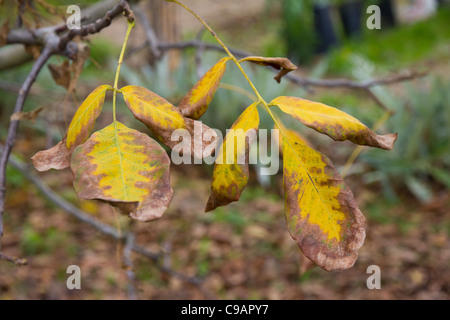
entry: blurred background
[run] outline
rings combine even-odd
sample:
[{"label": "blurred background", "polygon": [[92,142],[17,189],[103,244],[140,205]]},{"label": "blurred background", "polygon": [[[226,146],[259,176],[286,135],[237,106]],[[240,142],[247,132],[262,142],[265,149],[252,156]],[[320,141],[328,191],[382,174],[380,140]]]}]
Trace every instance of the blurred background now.
[{"label": "blurred background", "polygon": [[[123,260],[124,243],[111,238],[70,215],[50,201],[16,168],[8,165],[6,208],[4,219],[5,234],[1,240],[1,252],[28,260],[28,265],[20,267],[0,260],[0,299],[129,299],[131,284],[137,299],[450,299],[450,5],[448,1],[422,0],[409,1],[297,0],[226,0],[184,0],[186,4],[207,21],[230,48],[257,56],[289,57],[298,67],[293,76],[318,84],[324,79],[347,79],[358,84],[410,72],[427,73],[408,80],[362,90],[341,86],[336,87],[305,85],[284,79],[277,85],[272,70],[248,65],[243,66],[267,102],[279,95],[292,95],[328,104],[351,114],[379,133],[398,132],[398,139],[392,152],[361,147],[357,152],[353,144],[333,141],[278,113],[289,127],[300,131],[312,145],[331,159],[352,190],[367,221],[367,237],[355,267],[346,271],[329,273],[311,264],[288,234],[285,223],[282,172],[265,180],[256,174],[255,166],[251,167],[251,178],[239,201],[206,214],[204,210],[210,191],[212,165],[170,166],[174,198],[164,217],[151,223],[133,223],[101,202],[79,200],[73,190],[71,171],[38,173],[30,164],[30,157],[38,151],[53,146],[62,138],[78,105],[96,86],[113,82],[118,57],[126,29],[126,20],[120,17],[98,34],[79,40],[91,50],[73,90],[56,83],[49,67],[42,70],[26,101],[25,112],[44,108],[35,119],[22,121],[13,151],[15,158],[29,165],[27,169],[66,200],[90,215],[122,232],[133,231],[137,243],[156,254],[154,260],[137,253],[132,253],[134,280],[129,277],[130,265]],[[213,48],[215,41],[190,14],[174,4],[159,0],[133,2],[133,7],[139,14],[128,45],[119,85],[133,84],[148,88],[176,105],[202,75],[225,54]],[[221,85],[202,121],[211,127],[225,131],[251,102],[250,88],[234,65],[230,62]],[[0,47],[0,141],[4,143],[10,118],[18,91],[40,49],[28,47],[23,56],[9,53],[13,45]],[[17,3],[23,4],[22,22],[29,28],[60,23],[67,19],[66,6],[75,3],[83,9],[104,2],[111,8],[114,1],[30,1],[0,1],[0,25],[13,24],[18,15]],[[67,290],[68,265],[78,265],[81,269],[82,290]],[[377,264],[381,270],[381,290],[368,290],[366,268]],[[120,101],[119,120],[131,127],[147,132]],[[101,129],[112,121],[112,103],[108,96],[96,126]],[[373,15],[366,10],[371,4],[380,7],[380,29],[368,29],[367,20]],[[148,45],[148,30],[153,32],[161,48],[159,52]],[[261,112],[262,128],[273,128],[270,118]],[[54,66],[63,65],[66,58],[54,55],[49,62]],[[169,44],[185,44],[180,51]]]}]

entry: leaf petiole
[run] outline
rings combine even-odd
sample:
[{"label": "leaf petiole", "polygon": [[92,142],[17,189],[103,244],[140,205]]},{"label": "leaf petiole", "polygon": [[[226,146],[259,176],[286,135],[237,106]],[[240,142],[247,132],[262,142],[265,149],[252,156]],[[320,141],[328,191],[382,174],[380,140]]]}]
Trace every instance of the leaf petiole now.
[{"label": "leaf petiole", "polygon": [[123,59],[128,39],[131,32],[131,31],[135,25],[135,21],[134,20],[130,22],[128,19],[128,25],[124,41],[122,47],[118,62],[115,78],[113,88],[113,119],[115,123],[116,121],[116,93],[121,91],[116,87],[118,86],[118,82],[121,66],[123,62]]}]

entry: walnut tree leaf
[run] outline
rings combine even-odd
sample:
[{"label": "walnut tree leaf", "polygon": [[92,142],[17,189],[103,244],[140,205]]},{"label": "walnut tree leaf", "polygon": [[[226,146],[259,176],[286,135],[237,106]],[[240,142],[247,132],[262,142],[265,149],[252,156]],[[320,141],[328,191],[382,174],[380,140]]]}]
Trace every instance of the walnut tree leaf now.
[{"label": "walnut tree leaf", "polygon": [[358,207],[351,191],[341,178],[329,159],[317,151],[305,145],[297,135],[287,134],[283,137],[283,182],[285,193],[285,217],[289,233],[297,243],[304,254],[312,261],[326,270],[344,270],[352,267],[357,259],[358,255],[358,250],[363,244],[365,237],[365,219]]},{"label": "walnut tree leaf", "polygon": [[173,193],[170,183],[170,160],[164,149],[155,141],[148,136],[128,127],[116,121],[103,129],[94,133],[85,143],[80,145],[74,150],[71,161],[71,167],[74,177],[74,186],[77,193],[82,199],[95,199],[105,201],[121,209],[123,213],[128,214],[134,219],[144,222],[156,219],[162,216],[166,210],[172,198]]},{"label": "walnut tree leaf", "polygon": [[218,152],[214,168],[211,189],[211,193],[206,206],[205,212],[211,211],[220,206],[228,205],[230,202],[238,201],[243,190],[247,185],[249,177],[249,153],[251,146],[256,139],[256,135],[259,125],[259,116],[257,108],[258,102],[256,102],[245,109],[232,126],[228,132]]},{"label": "walnut tree leaf", "polygon": [[[190,145],[182,150],[189,150],[190,155],[200,159],[211,155],[214,150],[217,143],[217,134],[207,126],[199,121],[184,117],[178,109],[163,98],[145,88],[134,86],[127,86],[121,89],[125,101],[135,118],[145,124],[158,138],[163,143],[172,149],[180,143],[172,139],[173,131],[180,129],[188,130],[190,137],[189,141]],[[204,152],[209,150],[209,154]]]}]

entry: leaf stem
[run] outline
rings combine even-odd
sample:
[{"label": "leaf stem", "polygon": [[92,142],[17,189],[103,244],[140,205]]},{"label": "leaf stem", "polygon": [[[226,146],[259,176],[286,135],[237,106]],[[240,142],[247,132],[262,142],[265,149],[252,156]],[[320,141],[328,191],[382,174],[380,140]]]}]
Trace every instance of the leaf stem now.
[{"label": "leaf stem", "polygon": [[[356,159],[360,154],[363,150],[364,146],[358,145],[353,151],[347,160],[341,173],[341,177],[344,179],[347,175],[350,169],[350,168],[356,160]],[[381,127],[390,117],[392,115],[392,111],[385,111],[384,113],[377,121],[371,129],[371,130],[375,131]]]},{"label": "leaf stem", "polygon": [[122,47],[118,62],[113,88],[113,114],[114,124],[116,121],[116,96],[118,91],[118,82],[121,66],[123,62],[123,59],[128,39],[132,29],[135,25],[135,21],[134,20],[130,22],[128,19],[128,26],[124,41]]}]

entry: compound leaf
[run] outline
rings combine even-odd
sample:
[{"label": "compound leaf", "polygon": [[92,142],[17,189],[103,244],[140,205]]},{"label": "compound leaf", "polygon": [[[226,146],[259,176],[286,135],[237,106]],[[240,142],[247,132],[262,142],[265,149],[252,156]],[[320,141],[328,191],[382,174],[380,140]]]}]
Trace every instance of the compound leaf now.
[{"label": "compound leaf", "polygon": [[94,128],[95,122],[101,111],[104,102],[106,91],[112,89],[112,87],[108,85],[101,85],[92,92],[90,93],[77,110],[70,124],[66,134],[62,140],[52,148],[39,152],[31,158],[35,167],[39,171],[46,171],[50,169],[55,169],[60,170],[69,167],[70,163],[70,158],[73,151],[77,146],[85,142]]},{"label": "compound leaf", "polygon": [[205,113],[209,105],[212,100],[226,69],[226,63],[232,58],[225,57],[215,64],[194,86],[190,91],[182,100],[178,106],[182,114],[186,117],[197,120]]},{"label": "compound leaf", "polygon": [[346,113],[335,108],[316,102],[294,97],[281,96],[271,101],[270,105],[276,105],[284,112],[290,115],[307,126],[319,132],[327,135],[337,141],[343,141],[348,140],[356,144],[376,147],[387,150],[391,150],[397,138],[397,134],[378,135],[358,120]]},{"label": "compound leaf", "polygon": [[170,183],[169,167],[171,162],[164,149],[155,141],[146,135],[135,130],[129,128],[119,122],[115,122],[99,131],[95,132],[85,143],[77,147],[72,155],[71,166],[74,177],[74,186],[77,193],[82,199],[96,199],[105,201],[120,208],[124,213],[129,213],[132,218],[145,222],[161,217],[166,210],[171,200],[173,192]]},{"label": "compound leaf", "polygon": [[303,253],[314,262],[326,270],[344,270],[352,267],[358,256],[357,250],[362,246],[365,238],[365,219],[358,207],[351,191],[346,185],[328,158],[317,151],[305,145],[301,139],[297,139],[297,135],[289,135],[283,138],[283,181],[285,193],[285,216],[288,229],[291,236],[298,244]]},{"label": "compound leaf", "polygon": [[235,201],[238,201],[243,190],[248,183],[249,175],[249,151],[252,144],[256,139],[256,135],[259,125],[259,116],[257,108],[259,102],[255,102],[246,109],[238,118],[228,132],[218,152],[214,168],[211,188],[212,192],[206,206],[205,212],[213,210],[219,206],[223,206]]}]

